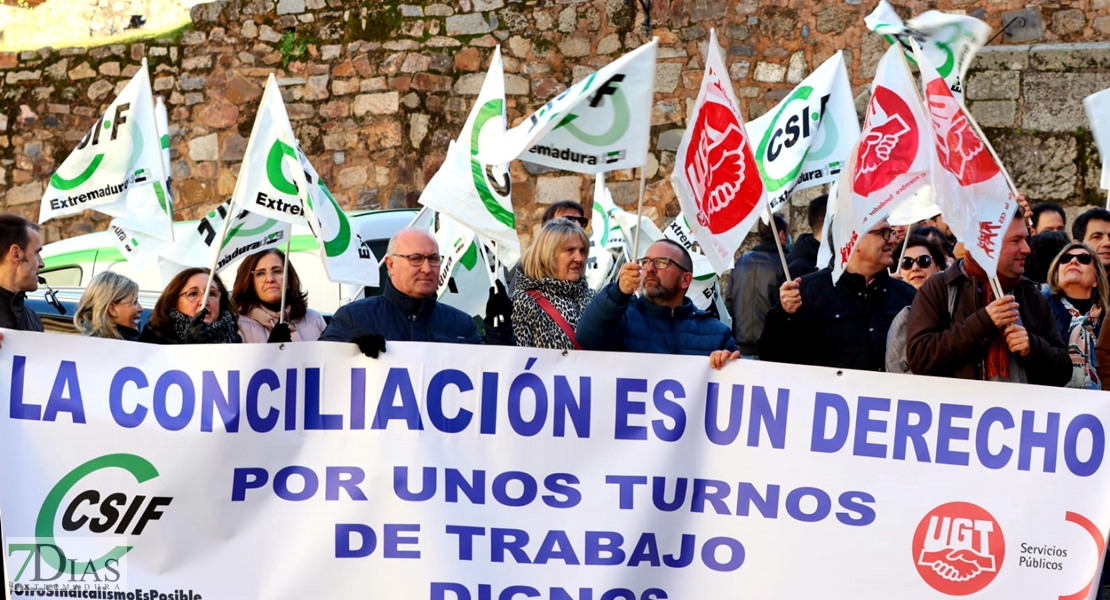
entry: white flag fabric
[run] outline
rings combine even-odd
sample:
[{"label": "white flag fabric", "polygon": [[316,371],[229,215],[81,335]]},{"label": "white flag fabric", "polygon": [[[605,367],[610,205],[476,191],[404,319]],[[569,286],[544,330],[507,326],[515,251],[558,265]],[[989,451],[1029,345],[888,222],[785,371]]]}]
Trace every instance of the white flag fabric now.
[{"label": "white flag fabric", "polygon": [[833,261],[833,255],[832,246],[835,245],[835,241],[832,237],[832,227],[835,220],[839,198],[839,178],[831,183],[828,192],[828,200],[826,206],[826,212],[822,227],[821,240],[818,250],[816,268],[822,269],[831,265]]},{"label": "white flag fabric", "polygon": [[254,214],[294,224],[307,224],[304,202],[309,186],[298,156],[297,145],[275,77],[270,73],[254,123],[232,196],[233,204]]},{"label": "white flag fabric", "polygon": [[848,168],[842,174],[838,188],[839,198],[832,230],[835,245],[833,279],[838,280],[855,250],[859,239],[929,181],[935,155],[931,141],[931,131],[912,76],[898,46],[891,46],[880,60],[872,86],[865,124],[855,151],[850,157]]},{"label": "white flag fabric", "polygon": [[119,218],[121,227],[172,242],[172,219],[164,184],[165,179],[148,70],[145,59],[142,66],[51,177],[41,201],[39,223],[91,209]]},{"label": "white flag fabric", "polygon": [[900,46],[908,59],[914,60],[910,39],[915,40],[927,59],[931,62],[944,79],[955,97],[962,99],[966,72],[978,50],[989,40],[992,31],[990,26],[979,19],[964,15],[950,14],[932,10],[921,14],[904,23],[887,0],[882,0],[873,12],[865,18],[865,23],[869,29],[881,35],[893,44]]},{"label": "white flag fabric", "polygon": [[483,163],[480,159],[483,148],[501,143],[506,129],[504,76],[499,46],[495,51],[482,88],[456,142],[450,142],[445,162],[427,184],[419,200],[421,204],[451,217],[482,237],[495,242],[500,262],[511,268],[520,258],[520,243],[515,227],[515,218],[511,198],[511,183],[508,161],[498,164]]},{"label": "white flag fabric", "polygon": [[915,194],[893,210],[888,218],[889,224],[899,226],[909,226],[921,221],[934,217],[941,214],[941,209],[936,203],[934,188],[929,183],[919,187]]},{"label": "white flag fabric", "polygon": [[712,31],[707,51],[706,66],[698,96],[676,154],[671,180],[684,214],[690,217],[694,234],[716,273],[720,274],[732,268],[734,255],[766,206],[766,190],[755,161],[754,149],[746,132],[739,105],[721,55],[715,32]]},{"label": "white flag fabric", "polygon": [[615,280],[621,265],[628,260],[625,239],[621,224],[610,216],[618,210],[604,182],[604,174],[596,174],[595,179],[595,187],[592,206],[590,245],[586,269],[586,276],[589,287],[596,291]]},{"label": "white flag fabric", "polygon": [[773,211],[777,212],[783,208],[792,192],[831,182],[841,171],[860,132],[853,96],[842,53],[838,51],[798,85],[790,95],[763,116],[746,124],[750,139],[757,143],[755,154],[756,162],[767,189],[768,200]]},{"label": "white flag fabric", "polygon": [[[207,267],[213,263],[213,253],[217,253],[214,260],[217,274],[237,259],[272,248],[284,249],[291,233],[291,227],[289,223],[241,209],[228,200],[219,205],[198,222],[197,227],[178,237],[174,244],[165,249],[159,261],[163,274],[174,274],[187,267]],[[230,224],[225,222],[230,214],[232,220]]]},{"label": "white flag fabric", "polygon": [[487,164],[500,164],[519,159],[563,170],[585,173],[595,173],[644,166],[648,149],[653,101],[657,40],[653,40],[583,79],[558,95],[516,127],[508,130],[499,142],[482,148],[480,159]]},{"label": "white flag fabric", "polygon": [[1105,189],[1110,190],[1110,88],[1088,96],[1083,101],[1084,108],[1090,124],[1093,136],[1102,159],[1102,170],[1100,186]]},{"label": "white flag fabric", "polygon": [[440,270],[438,294],[439,301],[458,309],[471,316],[484,317],[491,284],[491,273],[483,246],[475,232],[443,213],[439,213],[435,230],[433,234],[437,241],[443,260]]},{"label": "white flag fabric", "polygon": [[305,204],[307,221],[319,247],[319,252],[329,279],[333,282],[375,287],[380,284],[380,274],[377,260],[370,247],[352,227],[351,222],[303,152],[298,151],[299,160],[308,184],[308,200]]},{"label": "white flag fabric", "polygon": [[727,325],[731,326],[731,319],[728,310],[720,311],[720,306],[724,306],[721,296],[720,287],[720,280],[708,259],[702,251],[694,236],[688,220],[683,214],[679,214],[663,231],[663,237],[671,240],[683,246],[690,254],[692,261],[692,271],[693,279],[685,295],[701,310],[708,310],[719,302],[718,312],[719,318]]},{"label": "white flag fabric", "polygon": [[165,188],[168,202],[171,208],[170,213],[172,217],[172,193],[170,183],[172,170],[170,144],[168,114],[162,97],[157,95],[155,109],[155,120],[159,139],[159,143],[162,151],[163,167],[166,184]]},{"label": "white flag fabric", "polygon": [[1017,206],[1017,202],[998,163],[979,134],[972,117],[952,93],[941,75],[932,65],[927,55],[919,58],[924,96],[936,150],[937,162],[934,177],[937,201],[946,222],[958,239],[962,240],[968,253],[989,274],[996,273],[1001,244]]}]

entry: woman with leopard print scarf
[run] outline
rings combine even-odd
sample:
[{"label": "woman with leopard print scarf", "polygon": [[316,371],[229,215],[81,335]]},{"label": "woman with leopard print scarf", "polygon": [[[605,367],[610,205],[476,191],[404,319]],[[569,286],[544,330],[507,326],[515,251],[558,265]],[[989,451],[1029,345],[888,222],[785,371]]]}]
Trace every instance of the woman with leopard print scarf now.
[{"label": "woman with leopard print scarf", "polygon": [[513,303],[512,320],[518,346],[557,349],[574,349],[579,348],[574,332],[581,314],[595,294],[586,284],[585,269],[589,240],[582,228],[567,219],[557,218],[544,224],[540,232],[522,258],[516,279],[516,286],[511,298]]}]

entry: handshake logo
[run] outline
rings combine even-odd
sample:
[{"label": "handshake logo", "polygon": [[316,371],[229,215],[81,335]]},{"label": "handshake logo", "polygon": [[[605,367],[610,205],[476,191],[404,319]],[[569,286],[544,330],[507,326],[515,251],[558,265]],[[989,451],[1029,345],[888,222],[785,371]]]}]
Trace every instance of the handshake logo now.
[{"label": "handshake logo", "polygon": [[992,582],[1002,565],[1005,553],[1005,542],[1000,526],[991,514],[977,505],[963,502],[952,502],[937,507],[924,516],[917,528],[913,540],[913,556],[917,570],[926,583],[941,593],[962,596],[980,591]]}]

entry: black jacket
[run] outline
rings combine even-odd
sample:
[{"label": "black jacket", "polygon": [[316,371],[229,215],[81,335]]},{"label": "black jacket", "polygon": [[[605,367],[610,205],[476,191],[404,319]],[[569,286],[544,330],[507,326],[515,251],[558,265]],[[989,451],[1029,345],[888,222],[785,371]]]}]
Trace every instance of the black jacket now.
[{"label": "black jacket", "polygon": [[808,233],[800,236],[796,241],[787,257],[788,266],[791,278],[794,279],[805,276],[818,270],[817,259],[820,243],[812,234]]},{"label": "black jacket", "polygon": [[773,240],[765,240],[738,258],[731,272],[725,299],[733,317],[732,332],[742,354],[751,355],[758,354],[758,343],[763,331],[766,315],[777,301],[779,288],[785,280],[776,245]]},{"label": "black jacket", "polygon": [[379,334],[389,341],[418,341],[471,344],[481,344],[482,340],[473,319],[460,310],[439,302],[435,297],[425,299],[410,297],[399,292],[387,278],[382,295],[356,301],[340,307],[319,339],[325,341],[350,342],[365,334]]},{"label": "black jacket", "polygon": [[25,306],[26,292],[13,293],[0,287],[0,328],[6,328],[21,331],[29,331],[44,332],[43,323],[36,313]]},{"label": "black jacket", "polygon": [[845,272],[836,284],[832,282],[831,269],[827,268],[803,277],[801,285],[802,307],[793,315],[786,313],[778,303],[768,315],[760,345],[760,359],[778,362],[866,370],[884,370],[887,334],[894,317],[913,301],[915,290],[908,284],[890,277],[886,270],[881,271],[867,286],[863,276]]}]

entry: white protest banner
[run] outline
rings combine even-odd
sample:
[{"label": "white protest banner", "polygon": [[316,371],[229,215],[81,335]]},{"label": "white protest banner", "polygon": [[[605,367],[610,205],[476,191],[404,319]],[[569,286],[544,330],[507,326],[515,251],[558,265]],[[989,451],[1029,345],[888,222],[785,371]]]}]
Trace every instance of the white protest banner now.
[{"label": "white protest banner", "polygon": [[627,261],[627,254],[625,237],[620,223],[609,215],[618,210],[608,189],[605,185],[603,173],[595,175],[595,187],[593,195],[589,251],[586,269],[586,276],[589,287],[596,291],[615,280],[621,265]]},{"label": "white protest banner", "polygon": [[319,252],[329,279],[334,282],[363,286],[379,286],[380,276],[377,259],[370,248],[369,241],[363,240],[358,231],[353,230],[349,219],[305,155],[298,150],[298,156],[308,187],[308,199],[305,205],[306,219],[319,247]]},{"label": "white protest banner", "polygon": [[474,232],[445,214],[438,212],[433,235],[436,239],[443,261],[440,268],[438,294],[439,301],[458,309],[469,315],[484,317],[490,289],[493,285],[492,276],[483,245]]},{"label": "white protest banner", "polygon": [[1110,88],[1088,96],[1083,101],[1084,107],[1096,145],[1102,158],[1102,170],[1100,182],[1100,187],[1110,190]]},{"label": "white protest banner", "polygon": [[893,44],[900,46],[908,60],[914,60],[910,39],[916,41],[926,58],[931,61],[956,97],[962,99],[966,72],[978,50],[989,40],[992,30],[988,24],[974,17],[929,10],[904,23],[887,0],[881,0],[873,12],[865,18],[865,23],[869,29],[881,35]]},{"label": "white protest banner", "polygon": [[936,199],[946,222],[957,238],[964,241],[966,251],[989,275],[996,273],[1002,242],[1017,207],[1017,202],[1001,168],[979,134],[972,117],[952,93],[927,56],[922,55],[918,60],[926,105],[937,158],[933,184],[937,190]]},{"label": "white protest banner", "polygon": [[750,139],[756,142],[755,160],[767,189],[768,199],[773,212],[783,208],[792,192],[830,182],[841,172],[860,131],[854,100],[842,53],[838,52],[800,83],[791,94],[763,116],[746,124]]},{"label": "white protest banner", "polygon": [[275,77],[270,73],[259,107],[231,199],[233,204],[252,213],[293,224],[307,224],[304,202],[309,186],[298,156],[297,145]]},{"label": "white protest banner", "polygon": [[165,179],[148,70],[145,59],[142,66],[51,177],[40,204],[39,223],[91,209],[116,217],[119,226],[166,241],[172,241],[172,210],[164,187]]},{"label": "white protest banner", "polygon": [[913,78],[898,46],[893,46],[884,54],[877,67],[863,131],[839,184],[835,219],[831,227],[835,245],[833,279],[838,280],[856,249],[859,238],[884,219],[902,202],[914,194],[918,188],[929,182],[935,156],[929,128]]},{"label": "white protest banner", "polygon": [[518,159],[564,170],[586,173],[595,173],[644,166],[648,147],[653,99],[657,40],[653,40],[586,77],[561,93],[514,128],[510,129],[495,143],[483,145],[478,160],[485,164],[502,164]]},{"label": "white protest banner", "polygon": [[420,196],[419,203],[443,214],[447,214],[485,239],[495,242],[500,263],[512,268],[520,258],[520,242],[516,231],[508,162],[497,165],[483,163],[478,159],[484,147],[500,143],[506,131],[504,75],[499,45],[495,50],[481,90],[456,142],[451,142],[444,163],[427,184]]},{"label": "white protest banner", "polygon": [[[1110,478],[1105,458],[1110,398],[1090,391],[739,361],[713,372],[705,357],[587,352],[392,342],[377,360],[365,358],[353,344],[323,343],[163,346],[5,330],[0,362],[0,504],[15,598],[26,597],[56,575],[57,586],[90,583],[95,572],[113,597],[219,600],[297,598],[637,600],[754,598],[874,600],[963,596],[989,600],[1082,598],[1095,581],[1110,521]],[[102,551],[82,550],[89,539],[110,546]],[[67,554],[64,566],[46,543]]]},{"label": "white protest banner", "polygon": [[736,252],[766,206],[767,199],[765,187],[756,164],[751,138],[746,133],[738,102],[728,72],[722,59],[714,29],[707,48],[706,65],[700,90],[676,154],[671,180],[684,214],[690,216],[693,232],[715,272],[719,275],[730,269]]}]

